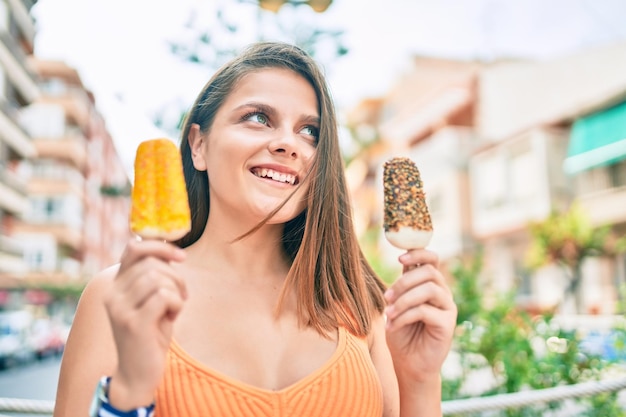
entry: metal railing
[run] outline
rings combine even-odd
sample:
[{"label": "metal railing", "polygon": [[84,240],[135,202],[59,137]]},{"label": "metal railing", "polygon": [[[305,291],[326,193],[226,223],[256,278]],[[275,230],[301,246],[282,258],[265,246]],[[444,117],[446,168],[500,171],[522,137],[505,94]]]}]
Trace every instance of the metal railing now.
[{"label": "metal railing", "polygon": [[[33,414],[52,415],[54,407],[54,401],[21,399],[15,398],[0,398],[0,412],[5,412],[27,414]],[[1,413],[0,417],[4,417]]]},{"label": "metal railing", "polygon": [[[626,389],[626,377],[608,379],[555,387],[550,388],[489,396],[446,401],[442,402],[443,415],[452,415],[473,412],[489,411],[516,408],[533,404],[544,403],[575,398],[591,396],[607,392],[617,392]],[[54,407],[54,401],[19,399],[13,398],[0,398],[0,412],[31,414],[52,415]],[[8,417],[1,413],[0,417]]]},{"label": "metal railing", "polygon": [[443,415],[449,415],[473,412],[499,410],[517,408],[533,404],[544,403],[575,398],[591,396],[607,392],[616,392],[626,389],[626,377],[612,379],[593,381],[570,385],[566,385],[549,388],[488,396],[446,401],[442,403]]}]

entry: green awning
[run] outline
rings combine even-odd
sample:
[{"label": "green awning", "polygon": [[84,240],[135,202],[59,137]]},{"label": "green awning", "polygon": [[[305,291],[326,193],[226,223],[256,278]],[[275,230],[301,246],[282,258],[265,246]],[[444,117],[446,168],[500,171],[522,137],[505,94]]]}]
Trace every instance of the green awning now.
[{"label": "green awning", "polygon": [[626,158],[626,101],[615,106],[579,119],[573,123],[571,131],[567,157],[564,163],[564,169],[566,173],[573,174],[596,167],[613,164]]}]

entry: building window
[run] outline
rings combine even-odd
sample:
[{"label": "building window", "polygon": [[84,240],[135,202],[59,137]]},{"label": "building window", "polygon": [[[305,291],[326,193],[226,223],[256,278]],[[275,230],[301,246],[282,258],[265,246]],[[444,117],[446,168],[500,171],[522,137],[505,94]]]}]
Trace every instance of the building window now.
[{"label": "building window", "polygon": [[615,164],[611,165],[610,164],[607,168],[609,172],[610,181],[613,187],[619,187],[626,186],[626,160],[623,160]]},{"label": "building window", "polygon": [[82,220],[83,212],[78,197],[71,195],[62,195],[58,196],[40,196],[31,198],[31,212],[28,219],[37,223],[56,223],[79,226],[82,224]]},{"label": "building window", "polygon": [[511,200],[513,204],[529,202],[535,197],[537,186],[540,182],[535,158],[529,146],[527,146],[522,149],[518,147],[510,152],[509,156],[510,162],[506,165],[509,171]]},{"label": "building window", "polygon": [[37,271],[42,269],[43,261],[44,258],[42,253],[40,252],[34,252],[36,253],[31,253],[28,260],[27,261],[28,265],[34,270],[38,270]]},{"label": "building window", "polygon": [[479,194],[480,207],[487,210],[500,207],[504,204],[507,199],[507,187],[506,170],[504,158],[495,156],[480,163],[478,167],[477,184],[481,184],[475,188]]}]

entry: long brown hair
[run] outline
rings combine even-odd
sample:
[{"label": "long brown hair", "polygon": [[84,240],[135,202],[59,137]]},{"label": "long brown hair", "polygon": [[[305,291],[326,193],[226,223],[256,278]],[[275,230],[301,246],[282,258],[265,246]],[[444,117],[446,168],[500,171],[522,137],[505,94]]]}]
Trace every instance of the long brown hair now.
[{"label": "long brown hair", "polygon": [[[281,302],[288,291],[293,290],[297,297],[297,311],[300,321],[314,327],[322,333],[343,325],[355,334],[363,336],[370,331],[372,315],[384,309],[383,293],[385,286],[369,265],[361,250],[353,227],[352,212],[339,145],[335,108],[323,74],[313,59],[297,46],[278,42],[259,42],[248,47],[237,57],[219,69],[203,88],[186,117],[183,126],[180,145],[192,216],[192,230],[175,244],[181,247],[189,246],[202,236],[208,217],[210,208],[207,173],[194,169],[188,137],[191,125],[198,124],[202,133],[208,133],[218,110],[241,78],[251,72],[273,67],[289,69],[305,78],[315,90],[318,100],[320,119],[320,127],[316,153],[305,181],[300,186],[308,187],[307,206],[303,213],[285,224],[282,241],[283,247],[292,264],[283,288]],[[252,233],[263,225],[260,224],[247,234]]]}]

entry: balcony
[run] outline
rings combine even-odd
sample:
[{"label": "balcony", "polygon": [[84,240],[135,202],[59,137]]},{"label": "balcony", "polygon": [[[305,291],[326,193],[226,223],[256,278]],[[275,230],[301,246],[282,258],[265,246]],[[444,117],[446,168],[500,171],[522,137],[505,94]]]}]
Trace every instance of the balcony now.
[{"label": "balcony", "polygon": [[84,172],[87,165],[87,154],[85,140],[81,137],[66,137],[54,140],[48,139],[35,139],[34,144],[39,158],[44,158],[67,162],[80,171]]},{"label": "balcony", "polygon": [[28,209],[28,201],[27,197],[8,186],[2,182],[0,182],[0,208],[11,213],[16,214],[20,214],[24,212]]},{"label": "balcony", "polygon": [[87,128],[89,122],[90,114],[89,110],[90,106],[86,101],[86,96],[84,98],[77,95],[69,95],[71,96],[59,97],[41,97],[41,103],[48,103],[61,105],[64,108],[68,122],[75,124],[84,132]]},{"label": "balcony", "polygon": [[[49,185],[45,188],[46,194],[31,194],[29,198],[29,209],[14,227],[13,234],[23,240],[23,235],[31,236],[37,234],[45,236],[49,247],[55,247],[59,245],[64,245],[75,251],[82,251],[83,215],[83,203],[81,197],[71,193],[53,193],[49,188],[53,183],[48,183]],[[42,238],[32,240],[26,248],[30,252],[44,243]]]},{"label": "balcony", "polygon": [[35,198],[61,196],[65,195],[78,197],[82,201],[84,197],[85,179],[81,172],[69,165],[65,165],[53,160],[38,160],[29,167],[27,187],[28,194]]},{"label": "balcony", "polygon": [[36,100],[40,97],[40,91],[35,81],[35,77],[31,73],[25,66],[25,58],[23,53],[16,44],[12,36],[8,32],[0,31],[0,65],[5,68],[8,78],[19,92],[26,102],[32,102]]},{"label": "balcony", "polygon": [[613,224],[621,224],[626,223],[626,212],[623,207],[626,200],[626,160],[623,160],[618,163],[584,171],[577,175],[575,179],[576,183],[577,199],[588,214],[594,224],[598,225]]},{"label": "balcony", "polygon": [[24,39],[29,45],[33,44],[36,33],[35,25],[29,11],[29,7],[32,7],[31,1],[25,2],[21,0],[7,0],[6,2],[10,7],[14,20],[18,27]]},{"label": "balcony", "polygon": [[56,235],[40,231],[31,233],[27,231],[16,233],[16,239],[19,239],[24,249],[24,260],[27,266],[28,271],[18,276],[23,283],[33,284],[60,284],[78,280],[81,276],[81,265],[78,260],[65,255],[66,251],[58,240]]},{"label": "balcony", "polygon": [[559,188],[555,185],[558,180],[550,176],[549,167],[555,164],[560,167],[562,160],[554,161],[558,158],[554,150],[561,141],[559,136],[551,136],[540,128],[480,152],[470,159],[470,175],[471,187],[470,197],[473,229],[476,236],[481,239],[509,234],[525,229],[528,222],[545,218],[553,207],[553,189]]},{"label": "balcony", "polygon": [[36,149],[31,139],[25,131],[13,120],[8,116],[9,112],[6,106],[0,106],[0,140],[4,141],[7,145],[23,158],[30,158],[36,156]]},{"label": "balcony", "polygon": [[27,266],[23,258],[23,251],[21,246],[17,240],[5,235],[0,234],[0,274],[24,274],[27,270]]},{"label": "balcony", "polygon": [[[67,84],[63,79],[52,78],[40,84],[41,95],[33,107],[45,112],[45,108],[52,108],[57,107],[62,110],[64,117],[63,122],[72,125],[78,126],[82,133],[86,131],[91,116],[92,102],[88,94],[83,88]],[[33,134],[33,138],[39,136]]]},{"label": "balcony", "polygon": [[626,223],[626,212],[624,209],[624,203],[626,200],[626,187],[621,187],[602,191],[588,195],[579,197],[579,201],[584,210],[588,213],[593,223],[599,226],[609,224],[621,224]]},{"label": "balcony", "polygon": [[[21,109],[19,116],[20,123],[33,139],[33,144],[39,158],[56,160],[69,163],[81,172],[85,172],[87,161],[87,151],[86,147],[87,141],[82,133],[80,128],[66,123],[67,117],[84,118],[84,115],[68,115],[68,109],[63,102],[49,102],[47,103],[35,103]],[[79,122],[86,123],[84,120]]]},{"label": "balcony", "polygon": [[25,235],[28,234],[46,234],[52,236],[56,242],[60,245],[68,247],[74,251],[79,252],[82,250],[83,236],[82,238],[82,228],[74,225],[65,224],[60,222],[34,223],[17,222],[14,228],[15,234]]},{"label": "balcony", "polygon": [[26,184],[18,177],[0,163],[0,208],[14,214],[23,214],[28,208],[28,199],[26,195]]},{"label": "balcony", "polygon": [[[0,162],[0,182],[8,186],[23,195],[26,195],[27,183],[21,175],[17,172],[19,168],[18,164],[2,162]],[[9,167],[16,167],[14,169]]]},{"label": "balcony", "polygon": [[31,196],[45,196],[68,195],[73,195],[78,197],[82,200],[84,197],[84,189],[82,186],[82,182],[80,183],[59,178],[50,178],[38,177],[30,180],[28,186],[28,191]]}]

